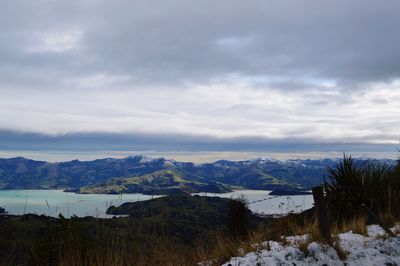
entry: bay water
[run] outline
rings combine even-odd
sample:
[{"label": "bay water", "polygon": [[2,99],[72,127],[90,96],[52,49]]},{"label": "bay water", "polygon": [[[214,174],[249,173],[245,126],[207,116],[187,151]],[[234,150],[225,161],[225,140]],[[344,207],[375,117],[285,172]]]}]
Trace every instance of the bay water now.
[{"label": "bay water", "polygon": [[[61,213],[65,217],[70,217],[75,214],[80,217],[91,216],[101,218],[113,217],[106,214],[107,208],[112,205],[117,206],[125,202],[132,202],[148,200],[159,196],[144,195],[139,193],[131,194],[120,194],[116,195],[104,194],[79,194],[57,190],[0,190],[0,207],[4,207],[9,214],[19,215],[29,213],[40,214],[56,217]],[[280,196],[275,196],[267,195],[272,191],[260,190],[240,190],[232,192],[216,194],[214,193],[196,193],[192,195],[213,196],[228,198],[244,198],[249,204],[249,209],[256,213],[268,215],[275,214],[281,215],[291,212],[299,212],[313,207],[313,200],[312,195]]]}]

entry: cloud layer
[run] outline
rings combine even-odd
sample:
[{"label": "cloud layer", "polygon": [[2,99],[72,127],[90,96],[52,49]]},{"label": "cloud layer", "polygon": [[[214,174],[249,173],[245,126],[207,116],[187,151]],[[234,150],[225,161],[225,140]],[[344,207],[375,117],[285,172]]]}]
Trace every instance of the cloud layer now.
[{"label": "cloud layer", "polygon": [[217,139],[250,138],[273,140],[295,139],[329,143],[398,143],[400,138],[398,131],[400,120],[400,20],[400,2],[395,0],[383,1],[292,1],[282,0],[233,2],[227,0],[190,2],[181,0],[163,1],[107,1],[103,0],[63,1],[41,0],[30,2],[19,0],[4,3],[0,11],[0,130],[46,134],[54,136],[72,133],[90,133],[175,135]]}]

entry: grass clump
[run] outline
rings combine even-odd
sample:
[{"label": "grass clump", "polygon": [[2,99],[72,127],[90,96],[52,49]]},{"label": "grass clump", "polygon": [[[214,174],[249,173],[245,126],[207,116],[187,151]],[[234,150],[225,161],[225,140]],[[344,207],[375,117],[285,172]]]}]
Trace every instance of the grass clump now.
[{"label": "grass clump", "polygon": [[346,232],[352,231],[354,233],[359,234],[364,236],[368,236],[367,227],[367,219],[365,215],[361,215],[359,216],[354,218],[348,221],[348,220],[345,221],[339,224],[333,224],[331,228],[332,229],[332,233],[333,235],[337,235],[341,233]]},{"label": "grass clump", "polygon": [[324,184],[324,188],[326,193],[330,215],[332,220],[338,225],[344,222],[349,222],[354,218],[365,214],[361,204],[364,204],[373,211],[376,215],[387,214],[393,217],[399,217],[400,198],[396,196],[400,193],[400,161],[394,166],[388,163],[373,160],[362,163],[353,159],[351,156],[344,155],[343,160],[337,164],[335,168],[328,168],[328,177]]}]

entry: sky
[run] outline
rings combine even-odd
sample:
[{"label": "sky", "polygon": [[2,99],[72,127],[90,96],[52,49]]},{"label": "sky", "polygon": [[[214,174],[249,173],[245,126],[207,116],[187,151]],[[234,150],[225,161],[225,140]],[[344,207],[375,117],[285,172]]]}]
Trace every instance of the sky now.
[{"label": "sky", "polygon": [[58,0],[2,1],[0,14],[0,150],[102,149],[177,150],[250,150],[258,149],[311,150],[325,149],[343,151],[350,149],[395,150],[399,146],[400,102],[400,2],[396,0],[375,1],[353,0],[318,1],[304,0],[193,1],[179,0],[158,1],[86,0],[74,1]]}]

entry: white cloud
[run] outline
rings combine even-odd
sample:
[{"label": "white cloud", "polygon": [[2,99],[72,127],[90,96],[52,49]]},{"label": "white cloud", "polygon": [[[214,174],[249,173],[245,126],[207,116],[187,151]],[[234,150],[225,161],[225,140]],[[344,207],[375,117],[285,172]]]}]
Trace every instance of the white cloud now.
[{"label": "white cloud", "polygon": [[62,53],[77,50],[80,48],[80,42],[83,35],[83,31],[79,29],[68,29],[66,30],[55,30],[44,32],[39,32],[34,35],[33,45],[26,49],[28,53]]},{"label": "white cloud", "polygon": [[241,49],[245,48],[251,45],[255,38],[254,36],[249,36],[241,37],[243,36],[238,37],[230,36],[231,37],[226,37],[218,39],[216,42],[218,47],[222,49],[227,49],[231,51],[237,51]]},{"label": "white cloud", "polygon": [[[24,97],[5,95],[0,100],[0,122],[3,128],[23,131],[56,134],[62,134],[74,132],[151,133],[178,133],[194,135],[206,135],[225,138],[250,136],[274,139],[296,138],[303,139],[314,139],[331,142],[398,143],[399,137],[397,126],[400,122],[400,91],[399,80],[389,84],[373,84],[366,90],[361,90],[353,93],[341,94],[339,88],[329,88],[323,87],[319,90],[314,88],[305,93],[300,94],[295,91],[285,91],[268,88],[258,88],[219,83],[190,87],[183,90],[167,88],[135,89],[113,89],[113,84],[109,82],[109,87],[102,87],[101,81],[97,90],[69,90],[38,93]],[[375,101],[382,98],[386,101]],[[340,98],[348,98],[342,102]]]},{"label": "white cloud", "polygon": [[177,133],[223,137],[257,136],[273,139],[301,138],[323,141],[397,143],[400,120],[400,59],[398,49],[400,45],[400,2],[396,0],[380,1],[308,1],[262,1],[252,0],[234,3],[228,0],[191,2],[180,0],[153,3],[149,1],[64,1],[26,1],[16,0],[3,5],[0,11],[0,131],[4,129],[51,134],[63,134],[71,132],[130,132]]}]

